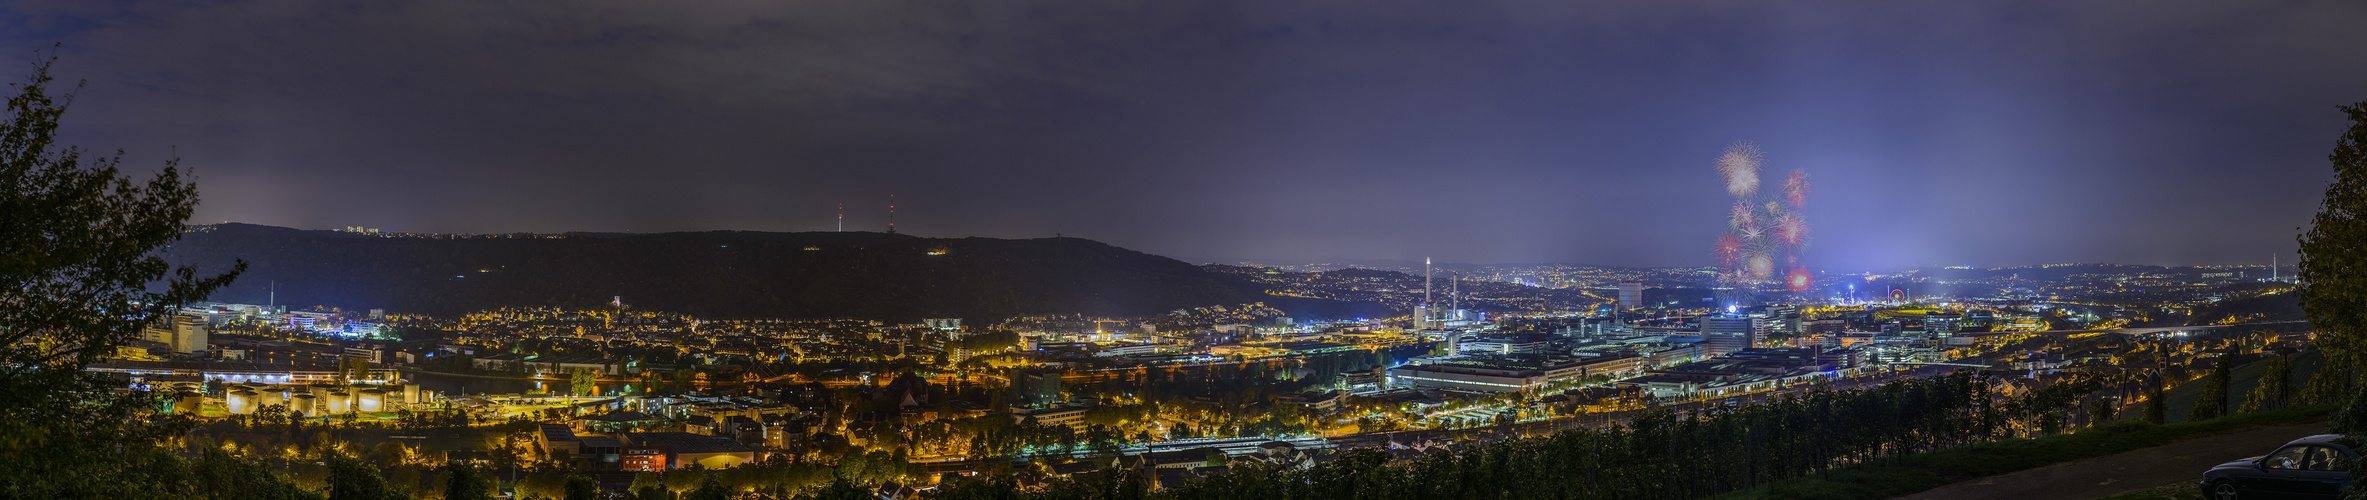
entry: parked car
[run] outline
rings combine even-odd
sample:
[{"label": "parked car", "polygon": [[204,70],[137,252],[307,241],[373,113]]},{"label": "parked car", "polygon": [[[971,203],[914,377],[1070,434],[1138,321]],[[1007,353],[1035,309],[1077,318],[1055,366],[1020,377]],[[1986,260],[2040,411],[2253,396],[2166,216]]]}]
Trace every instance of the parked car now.
[{"label": "parked car", "polygon": [[2348,446],[2336,442],[2342,435],[2327,434],[2306,437],[2292,441],[2267,455],[2242,459],[2218,465],[2205,472],[2200,483],[2204,496],[2216,500],[2333,499],[2351,482],[2349,470],[2353,461],[2359,459],[2359,453]]}]

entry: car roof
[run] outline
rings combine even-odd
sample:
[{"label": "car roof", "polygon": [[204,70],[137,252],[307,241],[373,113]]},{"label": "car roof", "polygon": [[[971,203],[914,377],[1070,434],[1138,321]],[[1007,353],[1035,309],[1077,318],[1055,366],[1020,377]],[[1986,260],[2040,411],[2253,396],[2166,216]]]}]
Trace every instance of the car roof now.
[{"label": "car roof", "polygon": [[2294,440],[2288,443],[2288,445],[2299,444],[2328,444],[2345,436],[2342,434],[2322,434],[2304,437]]}]

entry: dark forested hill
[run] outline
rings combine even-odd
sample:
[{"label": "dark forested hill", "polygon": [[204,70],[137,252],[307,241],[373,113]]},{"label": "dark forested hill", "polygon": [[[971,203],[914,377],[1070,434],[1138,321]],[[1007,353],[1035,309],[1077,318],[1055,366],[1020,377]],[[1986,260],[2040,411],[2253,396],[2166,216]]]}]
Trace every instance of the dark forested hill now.
[{"label": "dark forested hill", "polygon": [[1208,273],[1188,263],[1077,238],[1010,240],[984,238],[938,239],[878,233],[774,233],[727,231],[685,233],[445,238],[385,237],[240,224],[199,227],[171,247],[165,256],[176,263],[217,269],[240,257],[252,263],[246,274],[212,299],[226,302],[263,303],[270,283],[277,282],[278,303],[298,307],[382,308],[398,312],[450,314],[503,306],[596,307],[619,295],[631,307],[723,317],[850,317],[901,321],[940,316],[980,320],[1039,313],[1144,314],[1185,307],[1262,301],[1261,288],[1244,280]]}]

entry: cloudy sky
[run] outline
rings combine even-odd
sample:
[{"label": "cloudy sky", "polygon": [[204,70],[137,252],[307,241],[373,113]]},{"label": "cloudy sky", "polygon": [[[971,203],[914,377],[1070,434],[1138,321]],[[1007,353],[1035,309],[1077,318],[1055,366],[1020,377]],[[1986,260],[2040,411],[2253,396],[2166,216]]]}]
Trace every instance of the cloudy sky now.
[{"label": "cloudy sky", "polygon": [[200,222],[235,221],[308,228],[363,226],[410,232],[832,230],[842,202],[848,230],[883,230],[892,193],[900,231],[925,236],[1080,236],[1178,258],[1361,259],[1707,265],[1729,200],[1711,165],[1724,146],[1746,140],[1762,148],[1770,177],[1797,168],[1811,175],[1812,265],[1842,271],[1934,264],[2000,265],[2098,261],[2165,264],[2248,264],[2289,252],[2330,176],[2325,157],[2346,122],[2334,106],[2367,99],[2367,2],[1767,2],[1015,1],[398,2],[20,0],[0,4],[0,64],[23,66],[59,42],[57,77],[87,80],[66,122],[69,143],[125,153],[135,171],[177,155],[201,177]]}]

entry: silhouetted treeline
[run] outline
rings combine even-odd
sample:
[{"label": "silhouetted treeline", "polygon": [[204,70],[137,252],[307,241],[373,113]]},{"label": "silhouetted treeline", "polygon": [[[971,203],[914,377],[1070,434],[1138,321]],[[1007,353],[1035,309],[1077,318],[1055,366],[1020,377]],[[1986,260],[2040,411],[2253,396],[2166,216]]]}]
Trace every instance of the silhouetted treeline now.
[{"label": "silhouetted treeline", "polygon": [[619,295],[629,307],[717,317],[847,317],[904,321],[925,317],[963,317],[979,322],[1018,315],[1053,313],[1140,315],[1188,307],[1266,301],[1261,286],[1205,272],[1184,262],[1076,238],[1009,240],[984,238],[936,239],[877,233],[774,233],[730,231],[651,234],[588,234],[557,238],[387,238],[240,224],[222,224],[186,236],[166,252],[173,262],[219,268],[239,257],[251,262],[247,273],[213,300],[263,304],[270,284],[276,281],[280,305],[380,308],[398,312],[453,314],[506,306],[601,307]]}]

